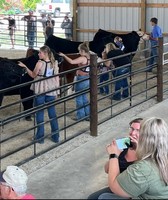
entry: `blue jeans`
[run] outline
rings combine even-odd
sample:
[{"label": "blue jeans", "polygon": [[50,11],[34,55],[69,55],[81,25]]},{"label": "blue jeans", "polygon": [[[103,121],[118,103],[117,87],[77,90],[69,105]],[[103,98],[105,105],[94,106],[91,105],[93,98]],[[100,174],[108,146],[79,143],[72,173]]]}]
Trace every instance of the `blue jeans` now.
[{"label": "blue jeans", "polygon": [[[84,94],[78,95],[76,98],[77,115],[77,119],[80,119],[90,115],[90,109],[89,105],[86,105],[89,103],[88,98],[86,93]],[[85,89],[89,88],[89,79],[87,80],[85,80],[81,82],[75,84],[75,92],[78,92]],[[87,76],[77,76],[76,80],[79,81],[83,79],[85,79],[89,77]]]},{"label": "blue jeans", "polygon": [[[50,120],[51,132],[51,137],[54,142],[58,142],[59,138],[59,128],[57,118],[55,107],[56,106],[51,106],[47,108],[49,118],[51,121]],[[37,128],[37,132],[35,138],[36,139],[38,140],[41,139],[40,142],[41,143],[45,142],[44,141],[44,124],[40,124],[44,122],[44,109],[37,111],[36,116],[36,122],[38,126]],[[48,102],[54,101],[55,100],[55,96],[39,95],[41,96],[36,97],[35,100],[35,106],[43,105],[44,104]]]},{"label": "blue jeans", "polygon": [[[129,96],[128,83],[127,77],[116,81],[115,84],[115,94],[113,95],[113,99],[120,100],[121,98],[125,98]],[[120,68],[122,69],[117,69],[113,72],[113,76],[115,77],[119,77],[120,76],[128,73],[129,72],[129,68]],[[120,90],[123,89],[123,91]]]},{"label": "blue jeans", "polygon": [[34,47],[35,33],[34,31],[31,31],[27,32],[27,39],[29,48],[33,48]]},{"label": "blue jeans", "polygon": [[[107,72],[108,73],[104,73],[100,75],[100,83],[104,83],[102,82],[109,80],[109,73]],[[105,85],[105,86],[100,87],[100,93],[104,93],[109,94],[109,85]]]},{"label": "blue jeans", "polygon": [[[157,57],[156,57],[158,53],[157,52],[157,47],[154,48],[152,47],[158,45],[158,42],[156,41],[152,41],[151,39],[150,43],[151,41],[151,50],[150,57],[151,57],[153,58],[150,58],[149,63],[149,65],[154,65],[152,64],[156,63],[157,59]],[[152,70],[152,69],[153,68],[149,69]]]},{"label": "blue jeans", "polygon": [[105,188],[99,190],[95,192],[88,196],[87,200],[97,200],[101,194],[108,193],[112,193],[112,192],[109,187],[105,187]]},{"label": "blue jeans", "polygon": [[105,193],[101,194],[98,198],[100,200],[105,199],[103,200],[114,199],[125,199],[126,200],[131,199],[126,197],[121,197],[113,193]]}]

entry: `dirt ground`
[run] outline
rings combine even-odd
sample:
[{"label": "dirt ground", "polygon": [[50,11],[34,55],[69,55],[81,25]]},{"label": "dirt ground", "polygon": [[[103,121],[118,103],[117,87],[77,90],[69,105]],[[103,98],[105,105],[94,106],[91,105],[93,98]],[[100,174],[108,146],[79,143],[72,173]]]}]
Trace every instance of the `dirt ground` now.
[{"label": "dirt ground", "polygon": [[[23,158],[27,158],[41,152],[47,148],[51,148],[55,145],[50,139],[50,137],[46,137],[44,145],[38,144],[32,145],[24,149],[18,153],[11,155],[4,159],[3,156],[9,153],[13,150],[17,150],[19,147],[30,144],[35,133],[33,129],[35,122],[34,120],[30,122],[23,119],[14,121],[9,124],[4,126],[2,124],[0,134],[2,143],[1,144],[1,157],[2,155],[1,164],[1,170],[5,169],[7,165],[15,164],[23,160]],[[60,140],[63,142],[67,137],[71,136],[75,133],[82,129],[89,128],[89,122],[83,121],[78,124],[66,129],[66,131],[60,131]],[[21,104],[17,104],[17,105],[1,110],[0,115],[0,119],[5,119],[17,113],[19,113],[22,108]],[[1,57],[18,58],[25,57],[26,51],[24,50],[2,50],[1,48],[0,53]],[[75,104],[74,100],[66,102],[66,105],[62,103],[56,107],[57,113],[58,116],[71,110],[75,109]],[[66,117],[62,117],[58,119],[60,129],[67,125],[74,123],[72,119],[75,115],[75,113],[70,113]],[[13,96],[6,96],[3,101],[3,106],[8,104],[16,101],[21,98],[17,95]],[[106,98],[98,103],[98,110],[100,110],[111,104],[111,99]],[[128,100],[118,106],[114,106],[113,112],[117,112],[118,110],[129,106],[129,100]],[[99,116],[99,120],[100,120],[110,115],[111,109],[102,112]],[[133,77],[133,82],[135,83],[140,80],[143,80],[146,73],[140,73],[137,80],[137,76]],[[134,89],[134,93],[139,90],[143,89],[145,86],[145,82]],[[46,133],[50,133],[50,128],[49,124],[45,124],[45,129]],[[145,94],[141,94],[134,99],[134,103],[139,101],[139,97],[143,97]],[[152,79],[148,82],[148,86],[151,85],[151,87],[156,79]],[[156,92],[156,89],[151,89],[150,93],[153,94]],[[23,134],[25,128],[30,130]],[[154,76],[151,72],[148,76]],[[45,113],[45,119],[47,119],[47,113]],[[98,98],[102,98],[102,95],[99,95]],[[12,138],[15,134],[18,137]],[[133,67],[138,69],[138,65]],[[139,55],[136,56],[139,57]],[[10,138],[10,140],[7,139]],[[66,106],[66,111],[65,109]]]}]

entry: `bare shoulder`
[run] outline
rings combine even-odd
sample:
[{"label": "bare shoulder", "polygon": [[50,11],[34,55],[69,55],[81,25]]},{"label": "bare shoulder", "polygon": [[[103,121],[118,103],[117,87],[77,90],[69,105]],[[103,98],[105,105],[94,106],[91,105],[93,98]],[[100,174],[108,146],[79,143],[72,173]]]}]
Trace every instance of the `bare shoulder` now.
[{"label": "bare shoulder", "polygon": [[41,67],[44,63],[44,61],[42,60],[38,60],[38,62],[36,64],[36,68],[41,68]]}]

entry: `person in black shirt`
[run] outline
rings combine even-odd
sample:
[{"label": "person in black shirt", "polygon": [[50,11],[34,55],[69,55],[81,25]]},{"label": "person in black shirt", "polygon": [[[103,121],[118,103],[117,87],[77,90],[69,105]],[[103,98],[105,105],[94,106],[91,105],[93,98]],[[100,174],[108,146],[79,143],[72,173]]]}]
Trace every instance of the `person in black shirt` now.
[{"label": "person in black shirt", "polygon": [[[116,77],[122,76],[130,71],[131,63],[130,59],[128,56],[124,56],[124,55],[124,52],[115,46],[115,44],[111,43],[109,43],[105,45],[105,51],[107,59],[111,58],[114,58],[113,61],[112,59],[113,65],[115,69],[113,72],[113,76]],[[121,98],[126,98],[129,96],[128,83],[127,77],[122,77],[124,78],[118,78],[115,83],[115,92],[112,98],[114,100],[121,100]],[[117,57],[118,56],[122,56],[124,57],[116,58],[113,57]],[[105,62],[106,65],[107,64],[109,62]]]},{"label": "person in black shirt", "polygon": [[[140,124],[143,119],[141,118],[137,118],[133,120],[129,123],[129,135],[131,143],[131,144],[128,148],[123,150],[120,155],[118,159],[119,159],[119,163],[120,173],[121,173],[125,170],[126,170],[129,165],[133,164],[133,162],[137,160],[136,153],[136,149],[139,137],[140,125]],[[98,198],[102,193],[106,193],[112,192],[109,187],[106,187],[92,194],[87,198],[90,199],[98,199]],[[106,173],[108,173],[109,169],[109,161],[107,161],[104,167]]]},{"label": "person in black shirt", "polygon": [[8,26],[10,39],[11,40],[12,48],[13,50],[14,48],[14,34],[16,26],[16,23],[14,18],[13,18],[10,14],[8,18],[5,17],[4,19],[8,20],[9,24]]}]

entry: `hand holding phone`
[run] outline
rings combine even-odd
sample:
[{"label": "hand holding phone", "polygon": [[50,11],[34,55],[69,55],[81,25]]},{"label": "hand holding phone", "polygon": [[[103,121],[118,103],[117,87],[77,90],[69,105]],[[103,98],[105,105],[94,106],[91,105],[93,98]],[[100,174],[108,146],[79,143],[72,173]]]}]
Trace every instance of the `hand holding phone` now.
[{"label": "hand holding phone", "polygon": [[130,145],[130,138],[129,137],[125,137],[123,138],[117,139],[116,142],[117,145],[120,150],[127,149]]}]

